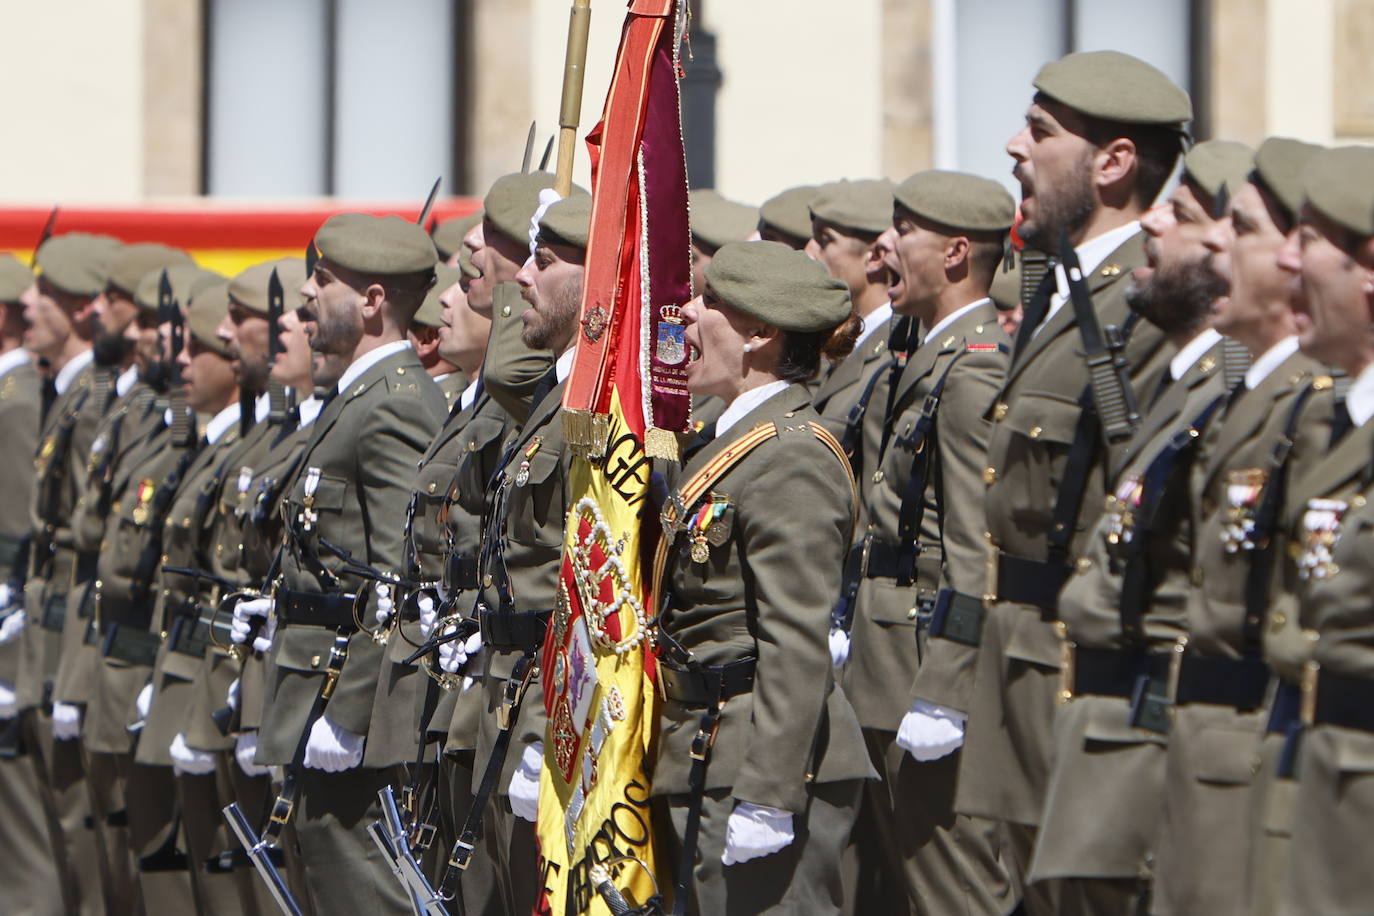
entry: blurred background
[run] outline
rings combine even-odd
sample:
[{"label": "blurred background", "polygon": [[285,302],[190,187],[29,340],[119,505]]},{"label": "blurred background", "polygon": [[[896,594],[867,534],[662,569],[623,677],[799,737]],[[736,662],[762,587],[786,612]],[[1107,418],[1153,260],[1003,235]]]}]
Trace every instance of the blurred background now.
[{"label": "blurred background", "polygon": [[[519,166],[530,121],[537,122],[536,161],[556,126],[569,2],[555,0],[0,0],[10,127],[0,148],[0,207],[140,203],[208,196],[246,202],[333,198],[362,201],[420,201],[440,174],[445,197],[481,194],[492,179]],[[1374,139],[1373,0],[694,0],[690,59],[685,59],[684,114],[691,181],[753,204],[788,186],[844,177],[903,176],[930,166],[966,169],[1011,183],[1004,142],[1020,123],[1038,66],[1068,51],[1116,47],[1151,60],[1193,93],[1196,135],[1253,141],[1278,133],[1325,143]],[[599,118],[626,4],[594,0],[581,134]],[[587,184],[586,155],[579,147],[578,181]]]}]

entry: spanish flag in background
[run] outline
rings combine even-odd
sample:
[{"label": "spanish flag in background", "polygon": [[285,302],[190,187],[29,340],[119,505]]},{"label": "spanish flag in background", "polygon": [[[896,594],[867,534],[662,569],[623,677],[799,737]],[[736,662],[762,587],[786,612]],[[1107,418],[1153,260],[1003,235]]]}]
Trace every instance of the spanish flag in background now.
[{"label": "spanish flag in background", "polygon": [[634,906],[654,894],[657,865],[649,803],[649,773],[657,714],[654,665],[648,624],[655,606],[645,575],[659,529],[657,509],[650,505],[651,458],[676,458],[678,434],[687,430],[690,404],[685,385],[685,350],[680,312],[691,294],[686,172],[681,130],[678,57],[687,20],[677,0],[631,0],[602,121],[588,137],[592,169],[593,204],[576,358],[564,397],[566,435],[574,454],[558,602],[541,663],[548,720],[537,830],[545,892],[538,911],[553,914],[609,914],[595,887],[608,878]]}]

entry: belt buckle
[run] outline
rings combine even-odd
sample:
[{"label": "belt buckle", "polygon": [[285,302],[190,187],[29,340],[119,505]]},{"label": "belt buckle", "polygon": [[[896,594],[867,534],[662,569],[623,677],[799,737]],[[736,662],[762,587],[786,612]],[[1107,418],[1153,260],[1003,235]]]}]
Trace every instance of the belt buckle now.
[{"label": "belt buckle", "polygon": [[294,810],[294,800],[285,798],[279,795],[275,800],[272,811],[269,816],[269,822],[280,824],[284,826],[289,822]]},{"label": "belt buckle", "polygon": [[451,867],[460,871],[465,871],[469,865],[475,845],[458,838],[455,842],[448,864]]}]

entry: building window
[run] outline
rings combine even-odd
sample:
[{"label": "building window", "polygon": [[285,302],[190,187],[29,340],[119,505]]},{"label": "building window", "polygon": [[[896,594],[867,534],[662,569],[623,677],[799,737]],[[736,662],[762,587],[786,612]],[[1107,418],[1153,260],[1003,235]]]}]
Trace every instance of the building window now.
[{"label": "building window", "polygon": [[265,198],[331,195],[376,200],[423,197],[436,176],[445,175],[444,189],[450,193],[460,187],[459,49],[467,4],[461,0],[409,0],[401,4],[368,0],[206,0],[204,190],[211,195]]}]

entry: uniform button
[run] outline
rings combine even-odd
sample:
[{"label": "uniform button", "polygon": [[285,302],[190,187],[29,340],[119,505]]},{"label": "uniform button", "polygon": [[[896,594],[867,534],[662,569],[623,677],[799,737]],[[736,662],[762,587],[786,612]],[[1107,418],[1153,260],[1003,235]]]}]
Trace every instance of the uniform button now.
[{"label": "uniform button", "polygon": [[1076,562],[1076,569],[1079,574],[1086,574],[1092,569],[1093,563],[1092,559],[1088,557],[1080,557]]},{"label": "uniform button", "polygon": [[311,668],[318,668],[320,664],[321,660],[321,655],[314,655],[311,659]]},{"label": "uniform button", "polygon": [[874,472],[872,479],[875,484],[881,483],[885,476],[884,472],[880,468],[880,470]]},{"label": "uniform button", "polygon": [[397,374],[400,375],[404,375],[405,371],[404,367],[398,367],[397,370]]},{"label": "uniform button", "polygon": [[983,474],[984,483],[989,485],[995,482],[997,475],[997,468],[989,466],[984,469]]},{"label": "uniform button", "polygon": [[433,482],[428,484],[427,491],[430,494],[434,494],[436,491],[437,484]]},{"label": "uniform button", "polygon": [[975,333],[980,334],[984,332],[984,324],[980,324],[975,327]]},{"label": "uniform button", "polygon": [[918,609],[914,607],[908,610],[907,615],[907,620],[915,620],[918,615]]},{"label": "uniform button", "polygon": [[1366,499],[1362,494],[1358,494],[1352,497],[1351,502],[1352,507],[1357,508],[1361,508],[1365,506],[1366,503]]},{"label": "uniform button", "polygon": [[466,447],[469,452],[474,452],[477,447],[475,441],[469,441]]},{"label": "uniform button", "polygon": [[493,579],[492,575],[488,573],[484,575],[483,580],[483,586],[489,588],[493,585]]},{"label": "uniform button", "polygon": [[1258,773],[1262,764],[1262,758],[1257,754],[1251,758],[1250,768],[1252,775]]},{"label": "uniform button", "polygon": [[1283,627],[1287,621],[1286,615],[1280,612],[1276,612],[1271,615],[1270,622],[1271,632],[1278,633]]},{"label": "uniform button", "polygon": [[503,307],[502,312],[502,317],[509,317],[511,313],[511,309],[509,305]]}]

